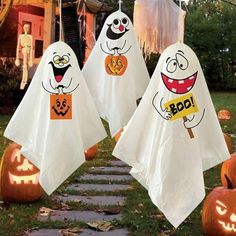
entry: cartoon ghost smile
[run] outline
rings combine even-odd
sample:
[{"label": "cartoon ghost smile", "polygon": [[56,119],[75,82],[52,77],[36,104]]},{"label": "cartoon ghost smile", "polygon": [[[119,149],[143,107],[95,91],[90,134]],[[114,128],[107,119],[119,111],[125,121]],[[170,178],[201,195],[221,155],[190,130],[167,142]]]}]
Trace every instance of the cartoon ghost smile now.
[{"label": "cartoon ghost smile", "polygon": [[177,79],[171,78],[167,76],[163,73],[161,73],[161,76],[164,83],[167,89],[172,92],[178,94],[183,94],[188,92],[193,88],[196,81],[197,76],[198,72],[197,72],[192,75],[186,78],[182,79]]},{"label": "cartoon ghost smile", "polygon": [[50,65],[51,63],[51,67],[52,65],[54,75],[56,82],[59,82],[57,83],[61,82],[66,72],[71,66],[70,64],[65,67],[59,68],[55,67],[54,63],[53,62],[49,62]]},{"label": "cartoon ghost smile", "polygon": [[126,28],[129,24],[129,22],[127,18],[125,17],[121,19],[117,19],[119,18],[113,20],[112,24],[108,24],[108,28],[106,34],[106,36],[110,39],[115,40],[121,38],[125,33],[129,31],[130,30]]}]

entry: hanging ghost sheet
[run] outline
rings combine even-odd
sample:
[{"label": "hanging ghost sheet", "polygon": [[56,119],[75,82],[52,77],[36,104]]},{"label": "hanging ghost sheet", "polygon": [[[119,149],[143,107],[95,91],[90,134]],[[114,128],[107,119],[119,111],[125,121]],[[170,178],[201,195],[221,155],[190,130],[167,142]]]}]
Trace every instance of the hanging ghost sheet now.
[{"label": "hanging ghost sheet", "polygon": [[142,0],[136,0],[134,10],[134,24],[135,32],[144,51],[145,55],[149,56],[152,53],[161,53],[170,45],[179,41],[183,42],[184,36],[184,23],[186,12],[181,9],[173,0],[154,0],[150,1]]},{"label": "hanging ghost sheet", "polygon": [[136,100],[142,96],[148,84],[150,78],[141,52],[138,46],[133,29],[132,23],[128,16],[121,11],[117,11],[110,15],[105,22],[102,30],[94,48],[83,69],[83,73],[91,93],[95,101],[98,110],[101,117],[106,120],[109,124],[111,135],[113,136],[126,125],[137,107]]},{"label": "hanging ghost sheet", "polygon": [[193,51],[186,44],[176,43],[165,50],[159,60],[151,81],[139,106],[129,122],[114,150],[113,155],[126,162],[133,167],[131,173],[147,190],[152,201],[165,215],[168,220],[176,227],[189,215],[205,196],[203,172],[227,159],[229,155],[227,148],[205,80],[201,67],[197,58]]},{"label": "hanging ghost sheet", "polygon": [[43,56],[31,83],[23,99],[9,123],[5,131],[4,136],[23,146],[22,153],[34,164],[40,169],[40,175],[39,179],[40,183],[46,192],[50,194],[85,161],[84,151],[104,138],[106,134],[81,72],[75,55],[71,48],[63,42],[57,42],[48,47]]}]

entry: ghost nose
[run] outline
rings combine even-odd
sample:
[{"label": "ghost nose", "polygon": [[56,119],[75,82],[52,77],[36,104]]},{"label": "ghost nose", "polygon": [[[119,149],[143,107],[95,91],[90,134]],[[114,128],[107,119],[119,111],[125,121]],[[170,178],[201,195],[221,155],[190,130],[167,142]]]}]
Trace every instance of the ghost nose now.
[{"label": "ghost nose", "polygon": [[119,29],[121,32],[124,30],[124,26],[122,25],[121,26],[120,24]]},{"label": "ghost nose", "polygon": [[236,222],[236,214],[231,214],[230,219],[232,222]]}]

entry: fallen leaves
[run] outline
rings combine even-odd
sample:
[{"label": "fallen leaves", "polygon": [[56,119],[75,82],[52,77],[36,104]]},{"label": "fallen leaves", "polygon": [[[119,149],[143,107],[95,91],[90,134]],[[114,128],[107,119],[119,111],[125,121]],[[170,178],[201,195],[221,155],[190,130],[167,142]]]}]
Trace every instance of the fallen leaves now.
[{"label": "fallen leaves", "polygon": [[113,227],[111,223],[106,221],[96,221],[94,222],[88,222],[87,224],[90,228],[104,232],[107,232]]},{"label": "fallen leaves", "polygon": [[45,207],[41,207],[39,210],[39,215],[42,216],[49,216],[54,210],[50,208]]},{"label": "fallen leaves", "polygon": [[98,213],[105,213],[107,215],[115,215],[120,213],[121,209],[119,208],[109,208],[111,209],[107,208],[103,208],[96,210]]},{"label": "fallen leaves", "polygon": [[70,228],[59,230],[59,234],[60,233],[64,236],[79,236],[80,234],[80,233],[84,230],[77,227],[73,227],[75,228]]}]

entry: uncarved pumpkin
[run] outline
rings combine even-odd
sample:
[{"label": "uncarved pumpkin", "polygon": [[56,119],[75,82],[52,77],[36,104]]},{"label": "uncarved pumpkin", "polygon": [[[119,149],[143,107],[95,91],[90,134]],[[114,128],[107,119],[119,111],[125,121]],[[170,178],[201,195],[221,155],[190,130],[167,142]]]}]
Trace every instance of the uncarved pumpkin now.
[{"label": "uncarved pumpkin", "polygon": [[230,180],[228,178],[228,187],[217,187],[212,190],[206,198],[204,202],[202,213],[202,223],[203,231],[205,236],[231,236],[236,235],[236,200],[235,202],[236,196],[236,189],[232,187]]},{"label": "uncarved pumpkin", "polygon": [[29,161],[22,155],[20,154],[20,150],[21,146],[15,143],[11,143],[5,150],[2,159],[1,167],[0,172],[0,190],[1,196],[4,201],[11,202],[32,202],[37,200],[41,198],[43,194],[43,190],[39,183],[39,169],[37,168]]},{"label": "uncarved pumpkin", "polygon": [[219,111],[218,114],[218,119],[221,120],[230,120],[231,119],[231,115],[230,111],[227,110],[227,109],[223,109]]},{"label": "uncarved pumpkin", "polygon": [[123,129],[121,129],[114,137],[116,143],[117,143],[123,131]]},{"label": "uncarved pumpkin", "polygon": [[95,159],[98,151],[98,144],[95,144],[95,145],[85,151],[85,157],[87,161],[89,161]]},{"label": "uncarved pumpkin", "polygon": [[226,187],[227,187],[227,182],[225,178],[225,175],[227,175],[231,181],[234,188],[236,188],[236,153],[233,153],[228,160],[227,160],[222,164],[221,173],[221,181],[223,186]]},{"label": "uncarved pumpkin", "polygon": [[110,75],[116,76],[120,76],[124,74],[128,65],[128,63],[127,58],[123,55],[108,55],[105,60],[105,64],[106,72]]},{"label": "uncarved pumpkin", "polygon": [[226,142],[229,152],[230,153],[234,152],[233,151],[233,147],[232,140],[230,135],[226,133],[224,133],[225,142]]}]

